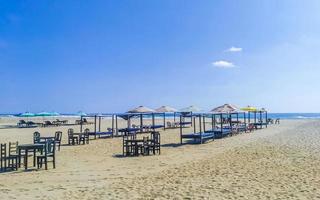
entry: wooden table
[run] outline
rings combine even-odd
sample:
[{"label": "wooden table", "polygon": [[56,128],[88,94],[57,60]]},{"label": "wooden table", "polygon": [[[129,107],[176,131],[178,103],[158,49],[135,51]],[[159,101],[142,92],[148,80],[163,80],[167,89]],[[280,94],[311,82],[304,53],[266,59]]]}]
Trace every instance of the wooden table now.
[{"label": "wooden table", "polygon": [[48,140],[55,140],[55,137],[51,136],[46,136],[48,137],[40,137],[40,141],[43,140],[46,142]]},{"label": "wooden table", "polygon": [[29,169],[28,168],[28,153],[29,151],[33,151],[33,157],[34,155],[33,161],[33,165],[35,168],[36,162],[36,151],[38,150],[43,151],[44,145],[46,144],[21,144],[23,145],[18,145],[19,157],[19,168],[21,165],[21,153],[23,149],[25,152],[24,158],[24,162],[25,170]]},{"label": "wooden table", "polygon": [[[134,152],[134,156],[138,156],[139,154],[139,146],[143,144],[145,140],[141,139],[127,139],[129,140],[125,140],[126,146],[126,152],[122,152],[127,155],[128,155],[128,153],[132,151],[129,151],[129,148],[129,147],[134,148],[132,152]],[[147,140],[145,141],[149,143],[153,141],[151,139],[147,139]]]}]

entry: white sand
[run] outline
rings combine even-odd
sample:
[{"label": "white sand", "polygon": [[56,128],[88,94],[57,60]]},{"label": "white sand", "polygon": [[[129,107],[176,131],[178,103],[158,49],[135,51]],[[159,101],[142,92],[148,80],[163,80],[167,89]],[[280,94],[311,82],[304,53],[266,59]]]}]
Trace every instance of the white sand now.
[{"label": "white sand", "polygon": [[[161,156],[154,156],[130,158],[121,158],[117,157],[122,151],[122,138],[92,140],[89,145],[79,146],[63,146],[57,154],[57,168],[53,170],[49,164],[49,170],[37,170],[25,172],[21,169],[17,172],[0,174],[0,199],[157,199],[312,199],[320,199],[320,121],[314,120],[282,121],[281,125],[272,125],[267,129],[259,130],[249,134],[243,134],[200,145],[179,145],[179,134],[178,129],[161,132],[162,149]],[[68,127],[50,128],[12,129],[0,129],[0,142],[17,141],[21,143],[32,143],[32,133],[37,130],[43,135],[53,135],[56,130],[63,130],[63,142],[66,143],[66,131]],[[110,122],[106,123],[103,128],[110,126]],[[1,123],[9,123],[2,119]],[[74,127],[77,131],[80,127]]]}]

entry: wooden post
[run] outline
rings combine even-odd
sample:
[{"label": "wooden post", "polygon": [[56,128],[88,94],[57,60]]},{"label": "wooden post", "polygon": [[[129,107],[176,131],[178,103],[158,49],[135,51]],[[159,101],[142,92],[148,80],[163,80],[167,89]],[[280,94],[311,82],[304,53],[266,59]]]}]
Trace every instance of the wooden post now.
[{"label": "wooden post", "polygon": [[223,122],[222,117],[223,117],[221,112],[220,116],[220,120],[221,128],[220,126],[221,131],[221,135],[223,132]]},{"label": "wooden post", "polygon": [[180,115],[180,142],[182,145],[182,127],[181,122],[182,124],[182,118],[181,117],[183,116]]},{"label": "wooden post", "polygon": [[211,114],[211,119],[212,131],[214,131],[214,116],[215,115]]},{"label": "wooden post", "polygon": [[200,129],[199,127],[200,133],[200,142],[202,145],[202,124],[201,120],[202,116],[200,114],[199,117],[199,121]]},{"label": "wooden post", "polygon": [[82,128],[82,126],[83,116],[81,114],[80,121],[80,133],[82,133],[83,126]]},{"label": "wooden post", "polygon": [[206,125],[205,122],[206,124],[205,119],[205,115],[203,115],[203,129],[205,133],[206,129]]},{"label": "wooden post", "polygon": [[99,132],[101,132],[101,116],[99,116]]},{"label": "wooden post", "polygon": [[163,124],[164,128],[162,129],[166,130],[166,113],[164,111],[163,116]]},{"label": "wooden post", "polygon": [[195,116],[194,118],[192,114],[191,117],[191,121],[193,121],[194,133],[196,133],[196,124],[195,126],[196,121]]},{"label": "wooden post", "polygon": [[96,126],[97,120],[97,116],[95,114],[94,119],[94,125],[95,123],[94,131],[96,135]]},{"label": "wooden post", "polygon": [[266,110],[265,113],[266,118],[265,116],[266,120],[266,129],[268,126],[268,115]]},{"label": "wooden post", "polygon": [[143,132],[143,116],[144,115],[140,114],[140,132]]},{"label": "wooden post", "polygon": [[112,138],[114,135],[114,115],[112,113],[111,117],[112,115]]},{"label": "wooden post", "polygon": [[118,135],[118,115],[115,116],[116,120],[116,135]]}]

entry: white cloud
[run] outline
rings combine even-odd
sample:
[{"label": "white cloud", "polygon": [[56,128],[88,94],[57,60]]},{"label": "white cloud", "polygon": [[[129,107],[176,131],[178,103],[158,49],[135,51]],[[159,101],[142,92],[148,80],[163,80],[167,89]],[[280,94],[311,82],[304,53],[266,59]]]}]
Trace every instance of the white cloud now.
[{"label": "white cloud", "polygon": [[225,51],[230,52],[241,52],[243,49],[240,47],[235,47],[233,46]]},{"label": "white cloud", "polygon": [[217,61],[212,63],[215,67],[224,68],[232,68],[236,66],[232,63],[227,61],[219,60],[221,61]]}]

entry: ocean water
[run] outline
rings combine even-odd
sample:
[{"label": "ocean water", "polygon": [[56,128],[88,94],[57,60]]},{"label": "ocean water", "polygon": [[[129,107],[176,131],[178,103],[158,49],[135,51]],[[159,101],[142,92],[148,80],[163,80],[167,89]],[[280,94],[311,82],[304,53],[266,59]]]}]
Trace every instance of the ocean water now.
[{"label": "ocean water", "polygon": [[[272,118],[274,119],[278,118],[283,119],[320,119],[320,113],[268,113],[268,118]],[[0,114],[0,117],[14,117],[18,114]],[[174,116],[173,115],[172,113],[168,113],[167,112],[166,117],[170,118]],[[64,114],[60,116],[62,116],[66,117],[67,116],[76,116],[73,114]],[[251,116],[252,118],[252,113]],[[158,117],[160,116],[155,116]]]}]

